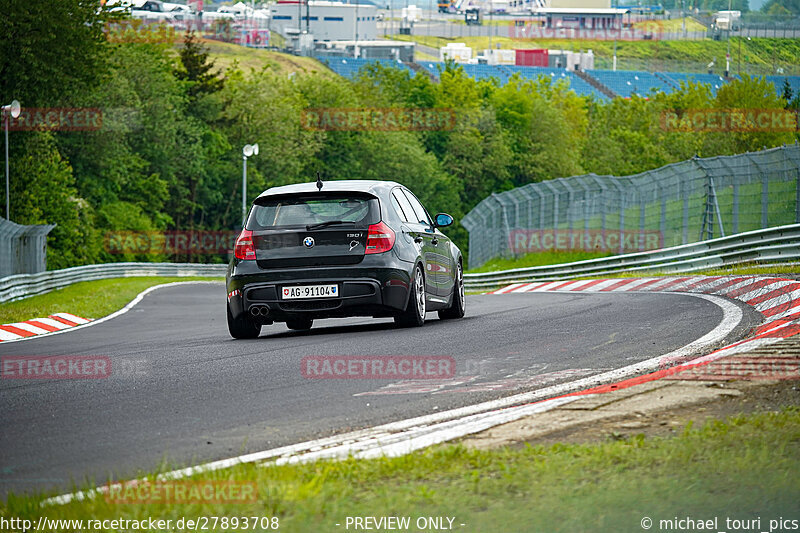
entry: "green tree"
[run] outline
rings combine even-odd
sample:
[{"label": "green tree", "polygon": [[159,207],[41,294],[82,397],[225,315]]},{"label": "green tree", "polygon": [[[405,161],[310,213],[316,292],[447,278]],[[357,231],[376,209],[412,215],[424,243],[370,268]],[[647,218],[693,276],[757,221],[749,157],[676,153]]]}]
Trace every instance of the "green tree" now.
[{"label": "green tree", "polygon": [[197,39],[194,31],[187,31],[184,37],[183,45],[179,53],[180,61],[179,67],[175,69],[175,75],[179,80],[186,81],[189,85],[187,91],[190,105],[195,103],[200,97],[218,92],[224,87],[224,80],[219,77],[219,73],[213,71],[215,63],[209,59],[208,49]]},{"label": "green tree", "polygon": [[509,145],[506,134],[497,122],[492,109],[484,109],[474,122],[459,121],[455,129],[449,137],[442,163],[444,170],[461,183],[460,192],[462,209],[466,212],[492,193],[507,190],[513,188],[511,177],[513,154]]},{"label": "green tree", "polygon": [[788,78],[784,78],[782,90],[782,96],[787,103],[792,101],[793,97],[793,93],[791,85],[788,80]]},{"label": "green tree", "polygon": [[99,239],[93,228],[93,209],[78,195],[71,166],[59,155],[52,133],[36,132],[29,135],[21,153],[11,160],[11,219],[18,224],[56,224],[48,236],[48,268],[55,269],[81,264],[93,263],[99,256]]},{"label": "green tree", "polygon": [[304,173],[307,164],[319,148],[321,141],[319,133],[305,128],[301,122],[302,112],[307,106],[304,98],[293,81],[269,69],[258,72],[252,72],[247,76],[241,71],[228,71],[225,87],[220,93],[225,105],[222,118],[227,139],[233,149],[226,156],[226,160],[235,171],[226,174],[223,187],[224,199],[215,217],[215,223],[220,227],[233,227],[240,222],[242,147],[246,144],[259,143],[260,153],[248,160],[248,203],[268,187],[311,180],[311,176]]},{"label": "green tree", "polygon": [[[775,113],[785,108],[787,102],[777,94],[774,85],[764,78],[742,75],[741,79],[734,80],[719,89],[714,101],[714,108],[724,110],[768,110]],[[791,132],[774,129],[753,128],[742,131],[734,131],[714,132],[706,135],[701,155],[708,156],[734,154],[760,150],[764,147],[772,147],[793,141],[793,136]]]},{"label": "green tree", "polygon": [[771,15],[796,15],[800,14],[800,0],[768,0],[761,6],[761,11]]},{"label": "green tree", "polygon": [[44,107],[69,105],[81,92],[94,87],[99,83],[105,71],[107,55],[106,40],[103,31],[103,24],[109,19],[109,13],[94,0],[1,0],[0,7],[3,19],[0,35],[0,98],[5,103],[16,97],[25,107]]},{"label": "green tree", "polygon": [[[489,98],[489,102],[495,111],[498,123],[505,129],[514,157],[510,167],[512,183],[517,187],[528,183],[578,174],[582,173],[580,148],[583,140],[576,136],[576,130],[562,109],[548,96],[546,88],[550,81],[540,82],[524,80],[515,75],[505,86],[496,89]],[[557,90],[567,90],[565,84]]]}]

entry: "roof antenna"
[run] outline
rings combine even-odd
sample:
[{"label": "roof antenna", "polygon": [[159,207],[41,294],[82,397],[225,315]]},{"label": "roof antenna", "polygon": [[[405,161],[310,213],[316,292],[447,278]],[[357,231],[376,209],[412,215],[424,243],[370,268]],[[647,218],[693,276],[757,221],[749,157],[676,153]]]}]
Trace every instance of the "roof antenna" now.
[{"label": "roof antenna", "polygon": [[316,186],[320,192],[323,186],[323,183],[321,179],[321,175],[319,171],[317,173],[317,179]]}]

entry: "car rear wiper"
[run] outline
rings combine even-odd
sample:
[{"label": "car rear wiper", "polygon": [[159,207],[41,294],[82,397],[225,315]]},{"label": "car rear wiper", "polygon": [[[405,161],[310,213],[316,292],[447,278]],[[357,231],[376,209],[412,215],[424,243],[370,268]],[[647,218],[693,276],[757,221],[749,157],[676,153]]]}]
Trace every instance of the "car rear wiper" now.
[{"label": "car rear wiper", "polygon": [[320,223],[308,225],[306,227],[307,231],[311,231],[317,229],[319,229],[335,225],[350,224],[356,224],[352,221],[333,220]]}]

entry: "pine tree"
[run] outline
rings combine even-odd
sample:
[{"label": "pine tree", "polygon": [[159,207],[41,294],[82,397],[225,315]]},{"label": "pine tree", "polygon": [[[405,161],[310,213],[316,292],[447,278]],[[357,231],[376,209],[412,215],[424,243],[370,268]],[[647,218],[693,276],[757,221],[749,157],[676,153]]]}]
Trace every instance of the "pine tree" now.
[{"label": "pine tree", "polygon": [[208,48],[196,38],[194,31],[187,31],[184,40],[183,47],[180,52],[181,67],[174,72],[177,78],[191,83],[188,90],[188,95],[192,103],[202,96],[216,92],[222,89],[224,85],[224,79],[220,78],[218,72],[214,72],[215,62],[209,60]]},{"label": "pine tree", "polygon": [[782,91],[782,97],[786,100],[787,104],[793,100],[793,91],[791,86],[788,80],[788,78],[784,78],[784,81]]}]

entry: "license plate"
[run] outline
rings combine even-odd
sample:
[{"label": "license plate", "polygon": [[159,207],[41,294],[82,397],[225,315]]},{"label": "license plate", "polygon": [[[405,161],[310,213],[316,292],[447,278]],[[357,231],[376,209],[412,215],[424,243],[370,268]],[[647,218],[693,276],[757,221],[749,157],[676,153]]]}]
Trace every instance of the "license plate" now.
[{"label": "license plate", "polygon": [[282,290],[282,299],[298,299],[321,298],[326,298],[339,297],[338,288],[338,284],[328,284],[326,285],[312,285],[285,287]]}]

